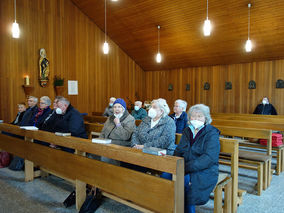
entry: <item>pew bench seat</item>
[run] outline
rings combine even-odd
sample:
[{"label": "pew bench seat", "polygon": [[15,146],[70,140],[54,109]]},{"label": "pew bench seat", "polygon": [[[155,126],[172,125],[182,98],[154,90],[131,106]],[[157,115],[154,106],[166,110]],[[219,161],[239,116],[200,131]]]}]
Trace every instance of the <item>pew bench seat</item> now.
[{"label": "pew bench seat", "polygon": [[[246,165],[240,164],[241,169],[242,168],[253,169],[258,171],[258,193],[261,193],[260,188],[261,183],[259,183],[260,179],[259,179],[262,175],[263,179],[263,187],[261,187],[265,190],[269,187],[272,176],[271,169],[271,163],[272,157],[264,154],[250,151],[240,150],[239,151],[239,163],[250,164]],[[220,158],[224,158],[226,159],[228,158],[228,154],[226,153],[220,153]],[[263,165],[262,174],[261,173],[260,163],[264,164]],[[250,165],[254,165],[254,164],[258,166],[256,167],[252,167],[248,166]]]},{"label": "pew bench seat", "polygon": [[[276,147],[272,147],[272,149],[275,153],[276,151],[276,157],[277,161],[276,166],[276,174],[279,175],[280,175],[280,173],[284,171],[284,143],[283,145]],[[259,144],[259,143],[250,142],[246,140],[240,142],[240,146],[244,147],[248,147],[257,148],[265,150],[267,149],[267,146]]]}]

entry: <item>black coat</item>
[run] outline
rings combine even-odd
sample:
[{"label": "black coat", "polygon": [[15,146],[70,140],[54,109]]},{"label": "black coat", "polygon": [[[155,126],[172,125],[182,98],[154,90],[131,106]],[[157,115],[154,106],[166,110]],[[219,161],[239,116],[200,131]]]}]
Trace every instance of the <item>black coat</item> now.
[{"label": "black coat", "polygon": [[254,111],[253,114],[257,114],[270,115],[277,115],[277,114],[276,110],[272,104],[259,104]]},{"label": "black coat", "polygon": [[76,110],[73,106],[69,105],[64,115],[56,115],[50,126],[50,128],[46,131],[54,132],[71,133],[72,136],[83,138],[88,138],[85,129],[83,117],[81,116],[80,112]]},{"label": "black coat", "polygon": [[35,106],[31,108],[30,107],[28,108],[27,109],[23,117],[21,123],[20,121],[19,126],[32,126],[33,124],[32,120],[35,115],[35,114],[37,111],[38,107],[36,106]]},{"label": "black coat", "polygon": [[209,195],[213,190],[217,182],[218,178],[218,165],[220,148],[219,135],[220,131],[211,125],[207,125],[196,134],[195,141],[191,147],[190,142],[193,142],[192,133],[189,127],[184,130],[182,137],[179,144],[176,149],[174,155],[184,157],[185,163],[185,174],[189,174],[191,179],[191,185],[189,186],[189,190],[186,197],[187,197],[186,204],[191,205],[202,205],[206,203],[209,199]]},{"label": "black coat", "polygon": [[[11,124],[15,125],[19,125],[21,122],[26,111],[22,111],[24,112],[18,112],[16,117],[12,123]],[[18,117],[18,121],[17,118],[17,116]],[[16,121],[17,120],[17,123]]]}]

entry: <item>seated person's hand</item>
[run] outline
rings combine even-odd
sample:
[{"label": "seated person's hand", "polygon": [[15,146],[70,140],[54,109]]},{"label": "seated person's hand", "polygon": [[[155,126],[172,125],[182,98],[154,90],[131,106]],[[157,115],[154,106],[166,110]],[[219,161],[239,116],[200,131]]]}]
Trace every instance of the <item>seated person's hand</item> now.
[{"label": "seated person's hand", "polygon": [[133,147],[133,148],[138,149],[143,149],[144,147],[144,145],[136,145],[134,146]]},{"label": "seated person's hand", "polygon": [[115,118],[114,121],[114,122],[116,125],[120,123],[120,122],[119,118]]}]

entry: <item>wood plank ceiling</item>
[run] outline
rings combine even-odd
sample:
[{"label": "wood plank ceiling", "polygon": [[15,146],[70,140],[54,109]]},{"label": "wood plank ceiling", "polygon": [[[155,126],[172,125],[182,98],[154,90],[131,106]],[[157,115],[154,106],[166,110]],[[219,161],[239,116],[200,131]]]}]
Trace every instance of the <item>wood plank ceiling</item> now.
[{"label": "wood plank ceiling", "polygon": [[[284,0],[255,0],[251,1],[243,0],[209,0],[209,18],[214,26],[210,37],[204,37],[202,30],[203,23],[206,18],[206,0],[119,0],[115,2],[107,0],[107,34],[117,44],[146,71],[172,69],[176,68],[239,63],[263,60],[277,59],[284,58]],[[72,0],[78,7],[104,31],[104,0]],[[252,2],[251,15],[251,32],[250,37],[253,43],[254,47],[251,53],[245,53],[244,46],[248,35],[248,10],[247,3]],[[164,59],[160,65],[155,62],[155,55],[157,52],[157,25],[161,25],[160,38],[160,49]]]}]

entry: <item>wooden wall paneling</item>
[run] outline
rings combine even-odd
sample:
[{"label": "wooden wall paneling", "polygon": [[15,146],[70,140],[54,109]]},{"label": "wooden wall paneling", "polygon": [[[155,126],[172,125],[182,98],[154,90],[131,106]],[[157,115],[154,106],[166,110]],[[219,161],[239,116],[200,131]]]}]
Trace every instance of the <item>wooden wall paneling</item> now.
[{"label": "wooden wall paneling", "polygon": [[[164,94],[162,88],[159,93],[155,88],[159,87],[163,87],[162,82],[166,81],[168,75],[172,82],[173,80],[174,90],[177,90],[166,97],[172,108],[173,101],[179,98],[185,98],[189,107],[194,104],[203,103],[210,106],[212,112],[235,113],[253,113],[254,109],[264,96],[268,96],[271,102],[275,107],[279,114],[284,114],[284,102],[283,104],[284,89],[276,89],[275,87],[277,79],[284,79],[284,60],[274,60],[270,61],[255,62],[240,64],[222,65],[203,67],[185,68],[170,70],[146,72],[146,87],[148,90],[146,98],[151,99],[155,96],[160,97]],[[256,89],[248,89],[248,84],[250,80],[256,80]],[[232,81],[232,90],[225,90],[225,81]],[[210,90],[206,92],[203,88],[204,84],[207,80],[210,84]],[[184,84],[185,82],[190,83],[191,87],[191,91],[185,91]],[[169,74],[163,74],[168,72]]]},{"label": "wooden wall paneling", "polygon": [[[31,83],[34,88],[32,95],[39,97],[47,94],[52,100],[55,95],[53,84],[53,79],[55,75],[59,75],[65,79],[65,88],[63,93],[80,112],[85,112],[90,113],[94,111],[103,111],[107,104],[109,97],[113,96],[126,98],[127,96],[134,101],[135,91],[144,99],[145,84],[144,71],[122,50],[109,37],[110,51],[109,55],[102,54],[102,45],[104,41],[104,33],[69,0],[53,0],[39,1],[27,0],[17,1],[17,21],[20,26],[22,36],[18,39],[12,39],[10,30],[14,17],[14,9],[13,2],[6,0],[0,1],[0,25],[1,29],[0,48],[0,83],[1,93],[0,98],[1,100],[0,117],[6,121],[11,121],[16,115],[16,104],[26,100],[22,86],[24,82],[24,76],[29,74]],[[50,65],[49,85],[45,88],[40,87],[38,81],[39,69],[38,64],[40,48],[45,48]],[[78,80],[79,96],[69,96],[67,92],[67,80]]]}]

